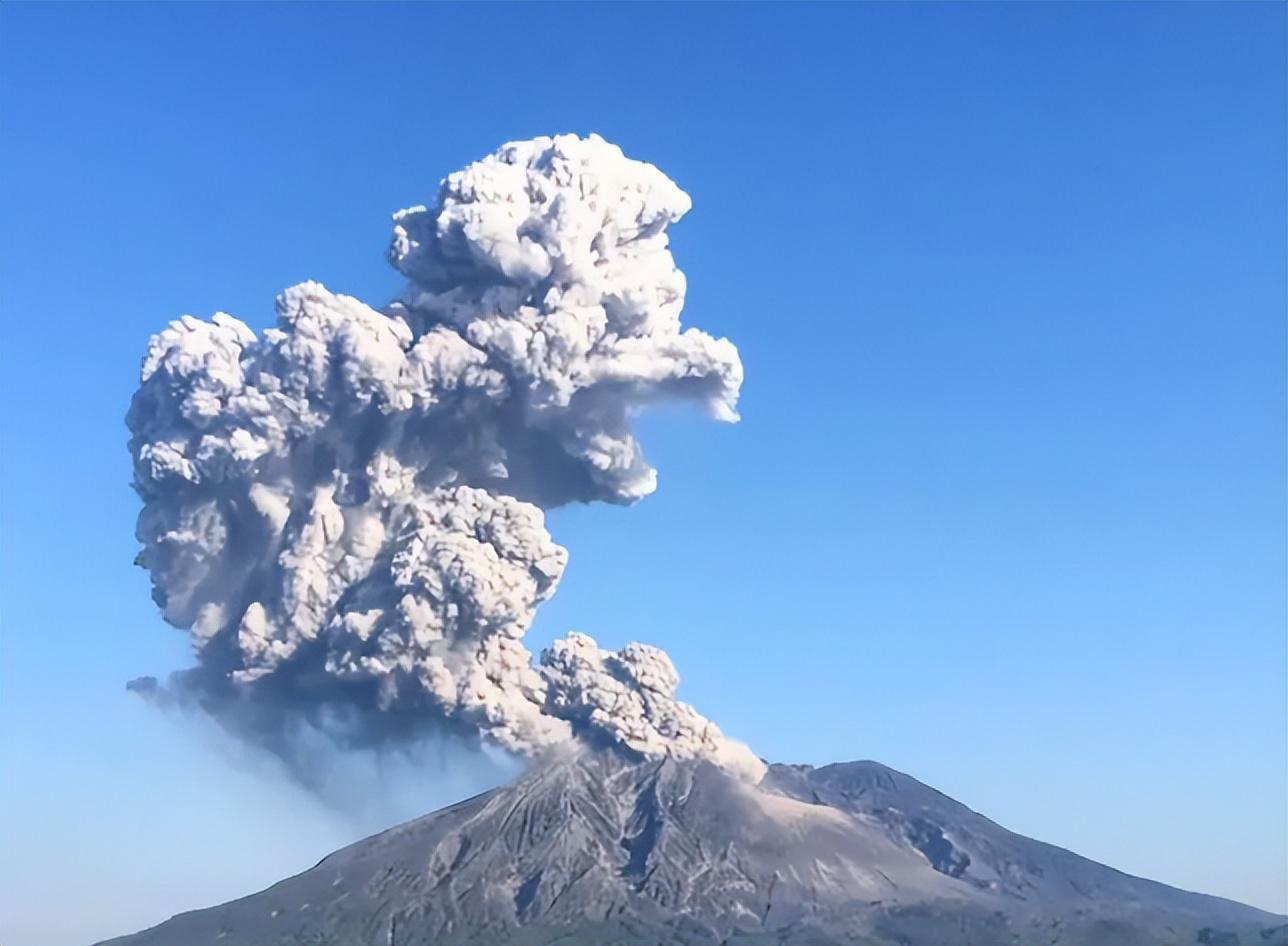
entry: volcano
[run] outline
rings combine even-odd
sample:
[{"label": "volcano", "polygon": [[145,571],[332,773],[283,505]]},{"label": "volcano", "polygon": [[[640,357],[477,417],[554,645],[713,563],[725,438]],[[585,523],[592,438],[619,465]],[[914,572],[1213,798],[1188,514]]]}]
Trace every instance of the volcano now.
[{"label": "volcano", "polygon": [[545,759],[513,783],[393,828],[329,855],[313,868],[244,899],[185,914],[102,946],[262,946],[294,944],[345,946],[694,946],[701,944],[913,944],[931,946],[1180,944],[1286,946],[1288,917],[1131,876],[1051,845],[1022,837],[908,776],[871,761],[823,766],[771,765],[758,786],[742,782],[707,762],[631,758],[613,749],[586,750]]}]

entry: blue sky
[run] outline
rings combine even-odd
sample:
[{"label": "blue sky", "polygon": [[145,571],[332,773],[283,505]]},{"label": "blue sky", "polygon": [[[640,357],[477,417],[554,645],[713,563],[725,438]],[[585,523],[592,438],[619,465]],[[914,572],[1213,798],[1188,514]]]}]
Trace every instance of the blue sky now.
[{"label": "blue sky", "polygon": [[560,594],[541,611],[533,645],[576,627],[613,646],[638,638],[666,647],[684,676],[682,695],[775,761],[879,760],[916,776],[1014,829],[1155,879],[1288,912],[1285,648],[1285,6],[1278,4],[663,6],[6,5],[0,13],[1,149],[0,548],[0,940],[9,945],[93,941],[258,888],[380,824],[448,802],[491,776],[481,771],[397,772],[398,798],[336,817],[198,724],[165,719],[124,692],[125,680],[186,665],[186,641],[155,614],[136,554],[123,419],[147,337],[175,315],[229,310],[259,329],[271,322],[273,294],[307,277],[378,303],[399,285],[383,258],[392,210],[430,200],[440,176],[514,138],[594,130],[669,173],[695,200],[672,245],[689,278],[688,321],[737,342],[747,367],[742,424],[721,428],[682,413],[649,417],[642,429],[662,487],[637,508],[575,507],[550,517],[572,560]]}]

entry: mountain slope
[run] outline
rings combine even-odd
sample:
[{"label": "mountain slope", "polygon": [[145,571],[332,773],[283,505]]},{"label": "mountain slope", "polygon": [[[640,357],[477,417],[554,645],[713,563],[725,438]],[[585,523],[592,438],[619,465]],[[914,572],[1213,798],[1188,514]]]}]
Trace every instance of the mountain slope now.
[{"label": "mountain slope", "polygon": [[339,850],[312,869],[244,899],[178,916],[149,930],[110,941],[110,946],[268,946],[272,944],[374,944],[453,946],[738,943],[972,944],[1057,943],[1089,946],[1155,943],[1288,945],[1288,920],[1243,905],[1132,877],[1057,848],[1016,835],[910,777],[868,761],[826,767],[773,765],[759,787],[746,786],[706,763],[630,760],[606,750],[551,760],[515,782]]}]

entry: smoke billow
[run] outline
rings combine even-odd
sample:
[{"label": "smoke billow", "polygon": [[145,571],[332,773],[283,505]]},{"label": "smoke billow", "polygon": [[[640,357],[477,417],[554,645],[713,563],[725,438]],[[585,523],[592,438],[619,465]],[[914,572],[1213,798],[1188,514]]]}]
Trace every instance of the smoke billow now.
[{"label": "smoke billow", "polygon": [[182,317],[151,339],[128,418],[135,489],[144,502],[136,530],[156,600],[168,622],[189,632],[198,663],[162,686],[147,677],[130,686],[156,699],[201,707],[235,733],[283,754],[301,722],[351,746],[396,745],[444,729],[526,755],[576,739],[614,743],[646,755],[700,756],[753,775],[760,761],[675,696],[678,678],[666,653],[638,643],[607,653],[583,634],[570,634],[534,660],[522,642],[539,604],[555,592],[568,557],[545,529],[543,509],[575,501],[635,502],[655,490],[656,477],[633,434],[631,420],[639,409],[670,398],[697,402],[719,420],[734,421],[742,367],[733,344],[679,324],[686,284],[668,249],[667,227],[689,210],[689,197],[659,171],[592,134],[515,142],[443,180],[434,203],[396,213],[389,260],[409,281],[400,297],[379,311],[310,281],[287,290],[277,300],[277,324],[258,335],[233,316]]}]

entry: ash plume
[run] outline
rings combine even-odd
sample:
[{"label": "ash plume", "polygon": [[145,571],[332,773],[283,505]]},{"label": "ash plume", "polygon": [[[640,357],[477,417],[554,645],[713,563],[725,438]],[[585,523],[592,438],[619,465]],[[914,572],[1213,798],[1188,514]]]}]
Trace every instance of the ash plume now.
[{"label": "ash plume", "polygon": [[675,695],[679,677],[663,651],[638,644],[606,653],[587,636],[573,633],[534,660],[522,642],[539,604],[555,593],[568,556],[545,529],[543,510],[574,501],[636,502],[656,489],[656,477],[631,429],[636,411],[665,400],[695,401],[718,420],[733,421],[743,370],[734,345],[679,324],[686,284],[668,249],[667,227],[689,210],[689,197],[654,166],[629,159],[601,138],[568,136],[512,143],[443,180],[434,203],[397,212],[388,259],[409,280],[401,296],[380,310],[311,282],[287,289],[277,300],[275,326],[258,334],[229,314],[180,318],[151,339],[128,418],[135,490],[144,502],[136,530],[156,601],[169,623],[190,633],[197,663],[163,685],[144,677],[130,687],[159,702],[201,708],[242,737],[287,756],[294,726],[308,725],[352,746],[400,745],[428,732],[449,731],[526,755],[578,740],[615,743],[640,754],[706,758],[755,778],[762,763]]}]

